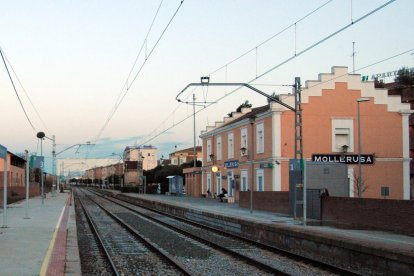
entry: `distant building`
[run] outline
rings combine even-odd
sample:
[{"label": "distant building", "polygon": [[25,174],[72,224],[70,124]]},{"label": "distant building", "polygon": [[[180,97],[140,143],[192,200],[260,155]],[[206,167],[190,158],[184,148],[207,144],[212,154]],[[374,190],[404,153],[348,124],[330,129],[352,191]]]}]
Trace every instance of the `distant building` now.
[{"label": "distant building", "polygon": [[[185,163],[193,162],[194,160],[194,147],[190,147],[185,149],[179,150],[169,154],[170,164],[179,166]],[[201,161],[202,161],[202,147],[200,146],[196,146],[196,160]]]},{"label": "distant building", "polygon": [[157,165],[157,148],[151,145],[147,146],[143,145],[145,146],[129,147],[129,146],[125,148],[124,153],[124,162],[131,161],[142,161],[142,169],[145,170],[150,170],[156,167]]}]

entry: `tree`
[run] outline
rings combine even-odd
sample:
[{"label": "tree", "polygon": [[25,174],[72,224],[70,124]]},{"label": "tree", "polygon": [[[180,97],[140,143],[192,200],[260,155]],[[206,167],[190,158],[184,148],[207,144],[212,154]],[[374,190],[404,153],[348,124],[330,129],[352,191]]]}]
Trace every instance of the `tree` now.
[{"label": "tree", "polygon": [[408,69],[410,68],[404,67],[402,67],[402,68],[398,70],[397,77],[395,78],[395,82],[400,83],[398,84],[409,86],[414,85],[414,68]]},{"label": "tree", "polygon": [[[273,92],[271,95],[272,97],[278,99],[276,100],[280,100],[280,95],[276,94],[276,92]],[[274,101],[272,100],[268,98],[267,97],[267,102],[270,104],[272,102]]]},{"label": "tree", "polygon": [[[183,164],[180,166],[184,169],[185,168],[189,168],[193,167],[194,164],[193,161],[189,161],[189,162]],[[202,167],[202,161],[198,160],[196,162],[196,167]]]},{"label": "tree", "polygon": [[374,81],[374,87],[377,88],[384,88],[385,86],[385,84],[383,80],[378,80],[378,78],[375,78]]},{"label": "tree", "polygon": [[[354,178],[354,194],[356,191],[357,197],[359,197],[358,192],[359,191],[358,186],[359,185],[358,180],[359,176],[357,172],[355,170],[353,174]],[[366,179],[362,178],[361,179],[361,198],[362,196],[362,195],[369,187],[366,182]]]},{"label": "tree", "polygon": [[[241,109],[244,108],[250,108],[252,107],[252,103],[251,105],[247,99],[245,102],[241,104],[237,107],[236,112],[241,112]],[[227,115],[230,117],[232,117],[232,112],[228,113]]]}]

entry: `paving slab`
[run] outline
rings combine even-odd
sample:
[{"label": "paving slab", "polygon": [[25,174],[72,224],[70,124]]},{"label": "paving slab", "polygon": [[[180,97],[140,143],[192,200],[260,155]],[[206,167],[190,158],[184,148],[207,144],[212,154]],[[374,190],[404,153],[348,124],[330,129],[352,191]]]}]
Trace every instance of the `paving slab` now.
[{"label": "paving slab", "polygon": [[[7,211],[7,228],[0,228],[0,275],[39,275],[58,223],[70,193],[58,193],[53,197],[48,193],[43,205],[40,197],[29,198],[29,219],[25,218],[25,200],[9,205]],[[3,222],[3,212],[0,208],[0,221]]]}]

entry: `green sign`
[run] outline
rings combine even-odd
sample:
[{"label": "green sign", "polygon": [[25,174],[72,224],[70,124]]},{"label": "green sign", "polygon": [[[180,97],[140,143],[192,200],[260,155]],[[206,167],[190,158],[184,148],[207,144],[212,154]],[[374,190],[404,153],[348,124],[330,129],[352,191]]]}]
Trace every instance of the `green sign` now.
[{"label": "green sign", "polygon": [[261,163],[260,166],[260,168],[273,168],[273,163]]}]

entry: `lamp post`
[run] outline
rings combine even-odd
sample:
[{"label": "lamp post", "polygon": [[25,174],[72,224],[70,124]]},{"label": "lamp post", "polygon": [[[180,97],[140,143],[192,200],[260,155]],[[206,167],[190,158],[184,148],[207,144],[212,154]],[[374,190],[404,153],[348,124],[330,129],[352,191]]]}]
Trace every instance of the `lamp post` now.
[{"label": "lamp post", "polygon": [[[43,173],[44,161],[40,168],[41,172],[41,194],[42,204],[44,204],[44,188],[43,177]],[[36,137],[40,139],[40,142],[41,156],[43,156],[42,151],[42,140],[44,139],[45,135],[45,133],[43,132],[38,132]]]},{"label": "lamp post", "polygon": [[254,155],[254,132],[254,128],[255,116],[253,116],[249,118],[249,122],[251,126],[251,141],[250,160],[251,170],[250,197],[250,213],[253,213],[253,196],[254,170],[254,161],[253,163]]},{"label": "lamp post", "polygon": [[362,102],[366,102],[370,100],[370,99],[366,97],[362,97],[357,99],[357,111],[358,131],[358,175],[357,184],[358,194],[358,198],[361,198],[362,196],[362,175],[361,156],[361,139],[360,120],[360,105],[358,105]]}]

